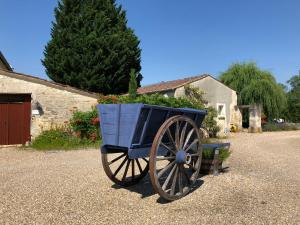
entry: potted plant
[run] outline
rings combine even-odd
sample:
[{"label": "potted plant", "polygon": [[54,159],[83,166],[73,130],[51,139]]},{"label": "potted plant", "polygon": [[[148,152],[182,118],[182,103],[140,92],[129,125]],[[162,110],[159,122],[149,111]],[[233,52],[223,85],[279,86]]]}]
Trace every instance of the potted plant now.
[{"label": "potted plant", "polygon": [[211,148],[206,148],[204,149],[203,149],[201,166],[200,173],[204,174],[208,174],[213,173],[214,167],[215,166],[216,166],[218,171],[222,169],[222,163],[231,155],[231,151],[228,150],[230,149],[220,148],[219,150],[219,154],[215,156],[215,149]]}]

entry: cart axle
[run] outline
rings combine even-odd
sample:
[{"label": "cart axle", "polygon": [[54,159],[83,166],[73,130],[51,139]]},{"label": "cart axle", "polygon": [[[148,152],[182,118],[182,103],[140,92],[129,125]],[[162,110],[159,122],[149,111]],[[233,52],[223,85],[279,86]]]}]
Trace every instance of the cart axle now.
[{"label": "cart axle", "polygon": [[185,164],[183,163],[189,164],[191,162],[191,158],[190,154],[185,152],[184,150],[181,150],[177,152],[176,155],[176,163],[181,164]]}]

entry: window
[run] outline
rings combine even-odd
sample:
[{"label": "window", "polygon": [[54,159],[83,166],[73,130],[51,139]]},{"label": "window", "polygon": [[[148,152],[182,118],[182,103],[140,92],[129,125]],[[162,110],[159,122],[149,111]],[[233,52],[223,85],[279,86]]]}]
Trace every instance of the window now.
[{"label": "window", "polygon": [[225,108],[225,104],[217,104],[217,110],[218,116],[225,116],[226,115]]}]

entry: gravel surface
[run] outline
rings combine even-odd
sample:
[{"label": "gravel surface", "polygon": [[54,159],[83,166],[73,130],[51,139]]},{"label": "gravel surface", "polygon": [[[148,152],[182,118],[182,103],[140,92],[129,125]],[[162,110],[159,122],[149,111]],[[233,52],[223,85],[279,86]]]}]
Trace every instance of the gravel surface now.
[{"label": "gravel surface", "polygon": [[236,134],[228,140],[232,143],[233,154],[226,164],[229,166],[228,172],[215,176],[205,176],[198,180],[198,188],[187,196],[174,202],[168,203],[159,198],[158,194],[154,194],[148,176],[139,184],[129,188],[120,188],[110,182],[101,168],[99,150],[83,150],[60,152],[41,152],[8,148],[0,149],[0,224],[139,224],[274,224],[300,224],[300,131],[295,131],[257,134],[250,134],[244,133]]}]

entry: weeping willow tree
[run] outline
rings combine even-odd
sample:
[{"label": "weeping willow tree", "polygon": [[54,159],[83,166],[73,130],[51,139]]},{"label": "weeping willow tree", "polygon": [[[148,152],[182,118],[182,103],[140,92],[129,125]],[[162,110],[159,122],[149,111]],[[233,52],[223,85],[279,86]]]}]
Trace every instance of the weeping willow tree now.
[{"label": "weeping willow tree", "polygon": [[255,63],[245,63],[241,64],[234,64],[225,72],[221,74],[220,79],[223,83],[235,90],[238,94],[238,105],[246,105],[255,103],[259,103],[263,106],[263,110],[265,114],[269,120],[280,117],[286,108],[286,96],[282,87],[278,84],[273,76],[270,72],[266,71],[260,70]]}]

